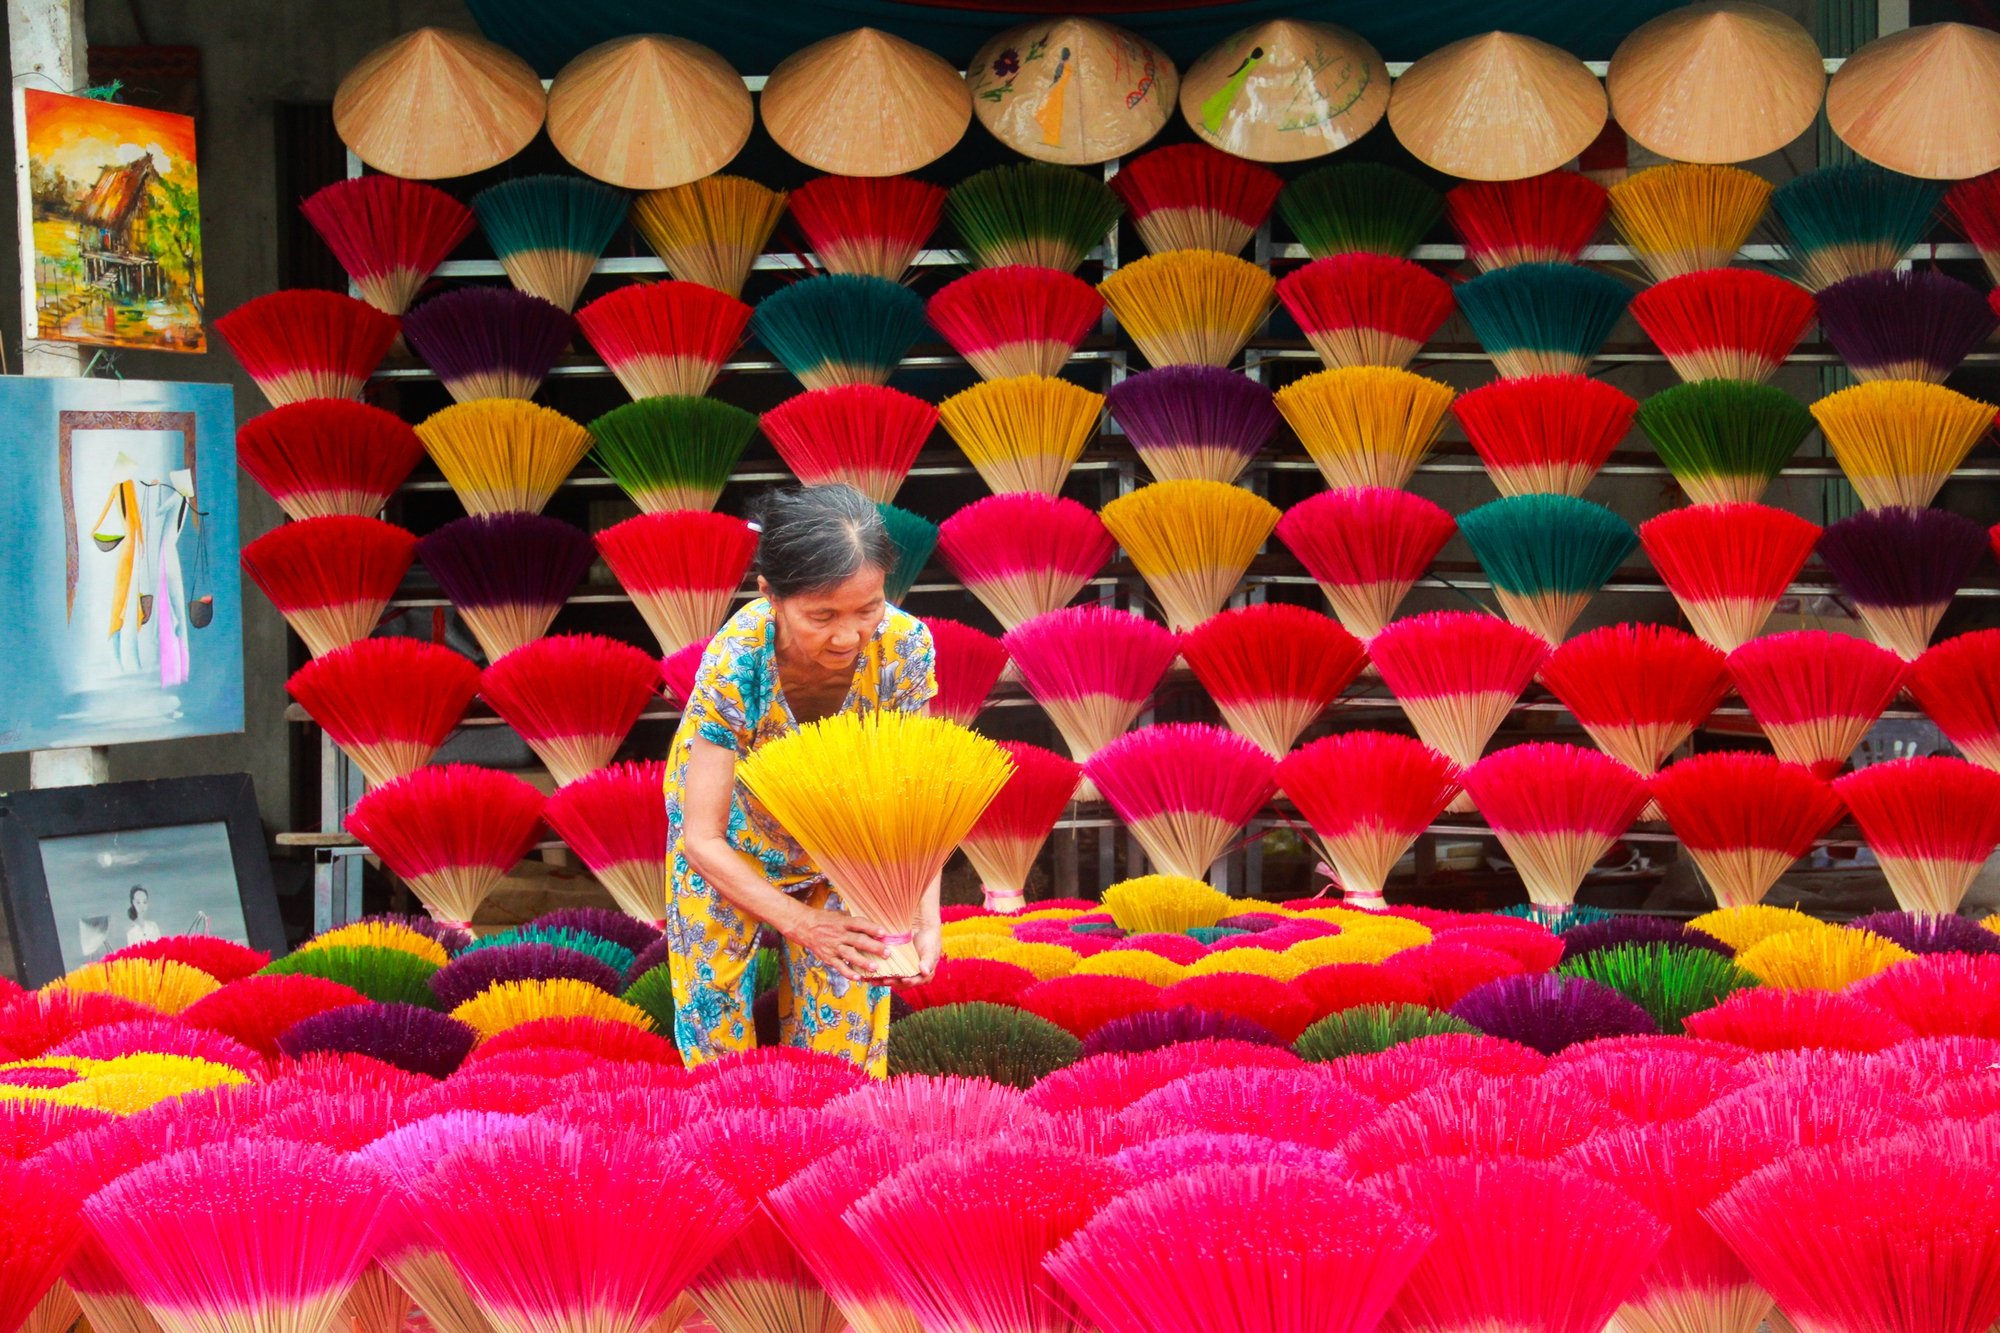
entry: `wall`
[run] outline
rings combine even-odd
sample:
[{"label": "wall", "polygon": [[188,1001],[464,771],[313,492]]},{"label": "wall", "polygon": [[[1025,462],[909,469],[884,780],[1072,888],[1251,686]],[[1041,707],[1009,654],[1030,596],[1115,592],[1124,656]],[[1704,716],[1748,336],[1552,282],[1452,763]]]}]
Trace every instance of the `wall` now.
[{"label": "wall", "polygon": [[[371,49],[410,28],[431,24],[473,26],[458,0],[93,0],[86,15],[92,45],[192,45],[201,49],[204,94],[197,134],[204,210],[207,309],[212,318],[279,286],[277,244],[283,213],[296,202],[277,198],[277,112],[282,103],[329,102],[342,74]],[[289,823],[290,760],[282,685],[288,666],[285,625],[267,601],[251,589],[245,597],[246,731],[239,735],[114,748],[111,758],[113,780],[238,771],[253,775],[266,827],[278,829]],[[125,377],[226,381],[235,385],[238,421],[264,409],[264,400],[214,339],[202,357],[130,352],[117,357],[116,370]],[[268,497],[246,478],[238,478],[242,533],[246,539],[274,527],[282,516]],[[0,790],[22,788],[29,778],[26,755],[0,756]],[[19,366],[20,332],[11,301],[0,334],[7,370]],[[0,253],[0,290],[14,291],[18,269],[15,243]],[[14,214],[13,177],[0,178],[10,236]],[[12,118],[10,100],[0,118]]]}]

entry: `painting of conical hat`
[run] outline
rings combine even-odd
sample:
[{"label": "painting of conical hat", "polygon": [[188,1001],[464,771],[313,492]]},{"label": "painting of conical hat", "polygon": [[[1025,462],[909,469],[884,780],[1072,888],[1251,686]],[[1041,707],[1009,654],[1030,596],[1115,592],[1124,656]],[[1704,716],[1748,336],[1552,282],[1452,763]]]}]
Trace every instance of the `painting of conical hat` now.
[{"label": "painting of conical hat", "polygon": [[1066,17],[1023,25],[993,38],[975,57],[966,74],[978,120],[1002,143],[1028,157],[1047,162],[1075,165],[1096,164],[1133,152],[1155,136],[1170,116],[1180,84],[1177,69],[1161,50],[1140,36],[1094,18]]},{"label": "painting of conical hat", "polygon": [[1274,20],[1239,31],[1207,53],[1185,74],[1180,95],[1181,112],[1195,133],[1211,145],[1246,159],[1263,162],[1299,161],[1330,154],[1358,140],[1381,120],[1389,104],[1391,85],[1388,70],[1378,52],[1360,36],[1334,25],[1293,20]]}]

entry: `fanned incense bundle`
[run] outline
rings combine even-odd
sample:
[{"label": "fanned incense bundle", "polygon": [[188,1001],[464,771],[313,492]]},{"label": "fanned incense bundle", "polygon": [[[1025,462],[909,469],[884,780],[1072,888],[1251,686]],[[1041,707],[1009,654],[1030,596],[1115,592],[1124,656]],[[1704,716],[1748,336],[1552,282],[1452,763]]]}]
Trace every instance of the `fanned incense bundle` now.
[{"label": "fanned incense bundle", "polygon": [[898,282],[935,231],[944,206],[946,190],[910,177],[861,177],[828,175],[813,179],[789,194],[785,204],[821,265],[827,272],[870,275]]},{"label": "fanned incense bundle", "polygon": [[592,563],[593,551],[589,536],[572,525],[537,514],[501,514],[456,520],[427,535],[417,546],[422,563],[460,614],[489,660],[495,660],[543,635]]},{"label": "fanned incense bundle", "polygon": [[712,509],[759,424],[757,417],[741,408],[709,397],[661,397],[640,399],[610,410],[589,423],[593,458],[642,512]]},{"label": "fanned incense bundle", "polygon": [[751,308],[732,296],[693,282],[671,281],[626,285],[598,298],[577,312],[577,323],[613,375],[634,400],[663,396],[698,397],[708,392],[729,356],[739,347],[751,317]]},{"label": "fanned incense bundle", "polygon": [[1842,804],[1831,786],[1805,768],[1761,754],[1721,751],[1684,758],[1656,776],[1650,785],[1652,797],[1691,856],[1720,907],[1727,908],[1760,902],[1773,885],[1839,818]]},{"label": "fanned incense bundle", "polygon": [[577,324],[568,312],[541,298],[507,288],[480,286],[460,289],[431,299],[404,318],[403,331],[411,346],[439,378],[456,403],[491,397],[532,398],[575,335]]},{"label": "fanned incense bundle", "polygon": [[931,326],[986,380],[1029,375],[1056,376],[1084,338],[1095,328],[1104,310],[1104,300],[1090,284],[1061,269],[1008,265],[974,271],[945,285],[927,302],[926,311]]},{"label": "fanned incense bundle", "polygon": [[479,192],[470,202],[483,232],[513,287],[572,311],[604,249],[625,219],[629,198],[624,192],[579,176],[540,175],[508,180]]},{"label": "fanned incense bundle", "polygon": [[274,408],[311,398],[356,398],[397,337],[399,321],[363,302],[339,293],[309,289],[277,291],[256,297],[213,322],[238,361]]},{"label": "fanned incense bundle", "polygon": [[1079,764],[1126,731],[1179,652],[1175,634],[1136,614],[1094,605],[1051,612],[1034,618],[1009,631],[1002,640],[1028,691],[1050,716]]},{"label": "fanned incense bundle", "polygon": [[1522,878],[1532,904],[1546,908],[1567,908],[1591,867],[1608,852],[1641,811],[1648,797],[1644,781],[1626,765],[1597,751],[1562,744],[1529,743],[1498,751],[1467,770],[1464,785]]},{"label": "fanned incense bundle", "polygon": [[1115,545],[1095,512],[1076,501],[1024,491],[993,495],[955,512],[940,525],[938,552],[955,575],[1009,631],[1032,618],[1067,605],[1110,559]]},{"label": "fanned incense bundle", "polygon": [[1827,526],[1816,549],[1875,642],[1910,662],[1920,658],[1958,590],[1987,553],[1987,534],[1979,524],[1946,510],[1890,508],[1864,510]]},{"label": "fanned incense bundle", "polygon": [[1327,368],[1364,365],[1406,367],[1454,309],[1450,285],[1417,263],[1391,256],[1357,253],[1317,259],[1283,278],[1276,287],[1278,297]]},{"label": "fanned incense bundle", "polygon": [[707,646],[705,642],[697,641],[662,658],[660,665],[663,689],[669,699],[683,708],[690,701],[701,658]]},{"label": "fanned incense bundle", "polygon": [[1567,495],[1522,495],[1496,500],[1459,516],[1458,528],[1492,582],[1496,599],[1508,619],[1540,634],[1552,644],[1559,644],[1589,601],[1637,545],[1637,534],[1622,518],[1602,506]]},{"label": "fanned incense bundle", "polygon": [[1444,213],[1444,199],[1435,189],[1407,172],[1379,164],[1356,162],[1314,168],[1289,182],[1277,201],[1277,216],[1314,259],[1353,251],[1407,257],[1423,240]]},{"label": "fanned incense bundle", "polygon": [[1344,627],[1362,641],[1370,640],[1384,628],[1416,580],[1422,576],[1457,526],[1451,516],[1434,503],[1397,488],[1362,487],[1335,490],[1312,496],[1287,510],[1274,530],[1319,585]]},{"label": "fanned incense bundle", "polygon": [[1956,227],[1978,251],[1991,279],[2000,284],[2000,172],[1990,172],[1972,179],[1960,181],[1950,187],[1944,198],[1945,208]]},{"label": "fanned incense bundle", "polygon": [[631,210],[633,225],[675,279],[704,285],[732,297],[740,297],[746,279],[785,210],[786,196],[740,176],[716,174],[683,185],[647,192],[634,199]]},{"label": "fanned incense bundle", "polygon": [[1119,323],[1154,367],[1188,364],[1227,367],[1262,324],[1274,304],[1274,280],[1265,268],[1233,256],[1205,250],[1177,250],[1149,256],[1118,268],[1099,283],[1098,291]]},{"label": "fanned incense bundle", "polygon": [[666,655],[712,636],[728,617],[729,604],[740,586],[756,548],[756,534],[743,519],[715,513],[685,510],[640,515],[595,534],[597,549],[634,602]]},{"label": "fanned incense bundle", "polygon": [[879,503],[891,503],[938,421],[938,410],[927,402],[883,385],[852,384],[814,390],[788,398],[763,414],[758,423],[784,463],[805,486],[846,483]]},{"label": "fanned incense bundle", "polygon": [[479,688],[479,672],[465,657],[447,648],[403,636],[362,639],[305,665],[287,681],[287,691],[360,768],[370,784],[379,786],[424,766],[457,725]]},{"label": "fanned incense bundle", "polygon": [[246,544],[240,553],[243,570],[258,585],[316,658],[370,635],[410,566],[418,542],[407,530],[372,518],[332,515],[285,524]]},{"label": "fanned incense bundle", "polygon": [[[1147,1183],[1113,1201],[1050,1257],[1046,1266],[1102,1333],[1149,1333],[1176,1326],[1353,1333],[1376,1328],[1433,1234],[1373,1191],[1325,1170],[1281,1165],[1204,1163]],[[1243,1319],[1238,1308],[1253,1294],[1269,1311]],[[1333,1233],[1344,1239],[1338,1247],[1323,1243]]]},{"label": "fanned incense bundle", "polygon": [[[1486,745],[1549,655],[1549,644],[1539,636],[1491,615],[1467,612],[1437,612],[1395,620],[1368,642],[1369,656],[1420,739],[1464,769],[1477,762]],[[1469,809],[1471,805],[1454,802],[1454,808]]]},{"label": "fanned incense bundle", "polygon": [[1301,607],[1265,602],[1221,612],[1184,636],[1180,649],[1202,687],[1212,696],[1227,726],[1279,759],[1289,752],[1300,734],[1332,704],[1365,664],[1365,651],[1360,641],[1329,617]]},{"label": "fanned incense bundle", "polygon": [[1861,739],[1894,698],[1907,676],[1907,665],[1890,652],[1850,636],[1823,631],[1798,631],[1768,636],[1732,651],[1728,666],[1737,691],[1780,758],[1809,768],[1826,780],[1837,774]]},{"label": "fanned incense bundle", "polygon": [[469,923],[487,894],[532,849],[545,798],[526,782],[505,773],[465,764],[442,764],[424,768],[367,793],[347,816],[346,828],[377,854],[409,887],[435,919],[461,927]]},{"label": "fanned incense bundle", "polygon": [[1995,333],[1996,321],[1988,296],[1935,270],[1891,271],[1860,274],[1820,289],[1816,301],[1823,332],[1858,381],[1917,380],[1940,384]]},{"label": "fanned incense bundle", "polygon": [[[845,713],[808,725],[757,750],[739,766],[739,778],[797,839],[837,888],[849,910],[890,930],[887,955],[875,969],[880,976],[909,976],[920,969],[910,937],[922,897],[951,854],[1010,776],[1012,763],[996,744],[943,719],[880,712],[864,717]],[[864,821],[850,817],[856,807],[872,812]]]},{"label": "fanned incense bundle", "polygon": [[1894,760],[1869,765],[1835,781],[1836,792],[1852,813],[1903,911],[1946,915],[1956,913],[1980,868],[2000,845],[2000,775],[1957,758],[1931,757]]},{"label": "fanned incense bundle", "polygon": [[1285,183],[1277,173],[1201,142],[1159,148],[1126,160],[1110,181],[1147,250],[1154,254],[1177,250],[1204,250],[1238,255],[1269,215]]},{"label": "fanned incense bundle", "polygon": [[301,212],[325,242],[366,302],[388,315],[401,316],[430,275],[472,231],[474,216],[464,205],[436,187],[390,175],[376,174],[338,181],[314,192],[301,203]]},{"label": "fanned incense bundle", "polygon": [[385,410],[345,399],[312,399],[263,412],[243,424],[236,433],[238,464],[276,501],[288,518],[301,519],[339,515],[374,517],[424,454],[412,427]]},{"label": "fanned incense bundle", "polygon": [[877,508],[896,553],[896,564],[885,577],[885,596],[892,603],[900,603],[918,581],[937,545],[940,531],[938,526],[922,516],[896,506],[877,503]]},{"label": "fanned incense bundle", "polygon": [[1165,366],[1132,375],[1113,385],[1105,396],[1112,416],[1157,480],[1208,480],[1232,484],[1281,424],[1269,390],[1251,376],[1211,366]]},{"label": "fanned incense bundle", "polygon": [[1200,881],[1259,808],[1276,792],[1274,759],[1256,744],[1223,729],[1199,724],[1164,724],[1136,729],[1099,750],[1085,765],[1085,774],[1144,848],[1150,860],[1167,873]]},{"label": "fanned incense bundle", "polygon": [[1707,269],[1669,278],[1635,295],[1629,308],[1634,318],[1684,381],[1724,380],[1762,384],[1771,378],[1813,321],[1814,300],[1795,284],[1769,274],[1743,269]]},{"label": "fanned incense bundle", "polygon": [[1503,497],[1541,493],[1580,496],[1627,432],[1640,404],[1608,383],[1581,375],[1533,375],[1514,379],[1501,379],[1460,395],[1452,404],[1452,411]]},{"label": "fanned incense bundle", "polygon": [[658,666],[650,655],[623,643],[597,635],[575,634],[542,638],[517,649],[486,667],[480,678],[480,693],[492,708],[534,750],[559,787],[573,782],[608,763],[658,689]]},{"label": "fanned incense bundle", "polygon": [[129,1289],[164,1333],[201,1333],[226,1327],[256,1333],[330,1328],[356,1285],[383,1230],[384,1195],[375,1172],[326,1147],[260,1136],[213,1142],[166,1154],[112,1181],[86,1202],[85,1217],[97,1245],[114,1260]]},{"label": "fanned incense bundle", "polygon": [[1881,381],[1856,385],[1819,399],[1811,408],[1840,467],[1866,506],[1873,508],[1895,505],[1918,508],[1929,505],[1953,470],[1957,468],[1994,423],[1995,407],[1938,385],[1908,381]]},{"label": "fanned incense bundle", "polygon": [[1504,1156],[1452,1157],[1414,1163],[1381,1178],[1385,1196],[1438,1234],[1391,1307],[1385,1327],[1411,1333],[1483,1328],[1575,1333],[1606,1328],[1661,1247],[1666,1229],[1622,1191],[1564,1164]]},{"label": "fanned incense bundle", "polygon": [[[767,1195],[764,1204],[810,1268],[853,1333],[921,1333],[914,1314],[897,1294],[876,1248],[841,1220],[843,1213],[908,1162],[907,1150],[897,1141],[863,1139],[799,1172]],[[901,1088],[912,1081],[906,1077],[889,1086]],[[970,1080],[949,1080],[971,1087]]]},{"label": "fanned incense bundle", "polygon": [[1907,684],[1918,705],[1970,761],[2000,773],[2000,630],[1982,630],[1953,637],[1925,652],[1914,664]]},{"label": "fanned incense bundle", "polygon": [[1122,202],[1102,178],[1064,165],[1027,162],[988,168],[969,177],[950,189],[945,214],[977,267],[988,268],[1017,265],[1053,269],[1073,275],[1089,252],[1102,243],[1123,214]]},{"label": "fanned incense bundle", "polygon": [[1579,172],[1560,170],[1511,181],[1461,183],[1445,195],[1446,211],[1472,262],[1482,272],[1527,263],[1576,263],[1597,232],[1610,205],[1605,187]]},{"label": "fanned incense bundle", "polygon": [[1664,464],[1696,505],[1757,502],[1815,425],[1810,410],[1783,389],[1718,379],[1679,385],[1647,397],[1641,404],[1636,418]]},{"label": "fanned incense bundle", "polygon": [[1753,173],[1736,166],[1681,163],[1668,163],[1636,172],[1608,190],[1612,224],[1655,282],[1701,270],[1726,268],[1755,229],[1770,201],[1773,186]]},{"label": "fanned incense bundle", "polygon": [[415,429],[421,442],[471,516],[517,513],[539,514],[556,490],[591,448],[591,434],[582,426],[550,408],[514,398],[495,398],[456,404],[433,414]]},{"label": "fanned incense bundle", "polygon": [[1013,764],[1013,773],[960,844],[979,876],[986,909],[997,912],[1016,912],[1026,906],[1026,886],[1034,864],[1063,810],[1076,795],[1082,774],[1081,765],[1042,748],[1020,742],[1003,741],[999,744]]},{"label": "fanned incense bundle", "polygon": [[[598,1333],[640,1333],[674,1308],[676,1297],[746,1223],[752,1206],[700,1164],[686,1144],[668,1136],[563,1128],[546,1121],[536,1121],[451,1151],[413,1190],[411,1203],[497,1333],[533,1333],[559,1325],[590,1325]],[[642,1259],[630,1242],[635,1235],[649,1238]],[[505,1212],[514,1222],[497,1229],[490,1219]]]},{"label": "fanned incense bundle", "polygon": [[1491,356],[1502,379],[1537,374],[1584,373],[1631,300],[1629,291],[1619,281],[1592,270],[1565,264],[1523,264],[1486,273],[1459,284],[1454,295],[1481,348]]},{"label": "fanned incense bundle", "polygon": [[1787,182],[1772,195],[1771,205],[1790,249],[1790,265],[1804,286],[1816,292],[1849,276],[1892,268],[1925,239],[1944,193],[1944,184],[1901,175],[1864,161],[1825,166]]},{"label": "fanned incense bundle", "polygon": [[1377,367],[1357,367],[1311,373],[1276,392],[1274,402],[1332,488],[1404,487],[1439,436],[1454,392],[1449,386],[1406,370]]},{"label": "fanned incense bundle", "polygon": [[926,330],[923,300],[903,286],[875,277],[830,274],[805,278],[787,285],[758,303],[751,326],[757,340],[809,390],[860,383],[885,385],[908,350]]},{"label": "fanned incense bundle", "polygon": [[1007,653],[998,639],[959,622],[942,617],[926,617],[925,624],[931,633],[934,648],[937,691],[930,704],[931,714],[971,728],[1007,664]]},{"label": "fanned incense bundle", "polygon": [[1419,836],[1460,793],[1460,768],[1432,748],[1408,737],[1376,731],[1354,731],[1321,738],[1284,757],[1277,770],[1277,783],[1312,829],[1335,869],[1341,888],[1353,899],[1379,901],[1392,869]]},{"label": "fanned incense bundle", "polygon": [[995,494],[1026,492],[1055,497],[1082,451],[1095,438],[1105,397],[1060,378],[1038,375],[983,381],[944,400],[937,409],[941,424]]},{"label": "fanned incense bundle", "polygon": [[1716,648],[1729,653],[1756,638],[1780,598],[1784,597],[1821,536],[1818,526],[1786,511],[1749,503],[1699,504],[1664,513],[1640,525],[1639,536],[1645,552],[1698,636]]},{"label": "fanned incense bundle", "polygon": [[1129,555],[1175,631],[1191,630],[1216,612],[1232,594],[1281,515],[1267,500],[1241,488],[1210,481],[1157,482],[1111,501],[1100,512],[1106,528]]},{"label": "fanned incense bundle", "polygon": [[1696,638],[1660,624],[1619,624],[1593,630],[1559,647],[1541,670],[1541,681],[1577,720],[1600,748],[1644,777],[1651,777],[1719,704],[1729,688],[1725,654]]}]

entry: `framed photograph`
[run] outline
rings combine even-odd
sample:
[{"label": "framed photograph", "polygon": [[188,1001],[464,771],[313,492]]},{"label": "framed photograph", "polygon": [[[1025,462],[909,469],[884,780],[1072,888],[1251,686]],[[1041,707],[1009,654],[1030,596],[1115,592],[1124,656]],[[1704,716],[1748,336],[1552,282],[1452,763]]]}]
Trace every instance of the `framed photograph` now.
[{"label": "framed photograph", "polygon": [[211,934],[276,954],[284,952],[284,935],[252,782],[247,774],[224,775],[23,791],[0,795],[0,883],[23,986],[36,987],[130,944],[177,934]]},{"label": "framed photograph", "polygon": [[18,199],[24,329],[28,339],[75,342],[109,347],[196,353],[204,351],[202,237],[194,120],[188,116],[36,89],[15,90],[16,161],[26,161],[26,181]]},{"label": "framed photograph", "polygon": [[172,382],[0,377],[0,450],[12,465],[12,482],[0,499],[0,547],[10,554],[0,581],[0,641],[8,644],[10,670],[0,674],[0,751],[108,745],[234,732],[243,729],[243,670],[232,404],[229,386]]}]

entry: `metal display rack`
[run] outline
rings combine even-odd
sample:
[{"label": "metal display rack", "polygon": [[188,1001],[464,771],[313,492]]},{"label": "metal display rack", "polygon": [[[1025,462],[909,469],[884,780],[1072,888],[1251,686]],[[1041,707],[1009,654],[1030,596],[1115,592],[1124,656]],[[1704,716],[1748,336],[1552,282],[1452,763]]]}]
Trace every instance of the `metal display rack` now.
[{"label": "metal display rack", "polygon": [[[363,847],[341,830],[345,813],[361,793],[360,773],[332,741],[319,732],[320,810],[317,830],[280,835],[280,844],[311,851],[314,861],[314,931],[323,930],[360,916]],[[1060,823],[1051,841],[1056,893],[1072,893],[1081,882],[1109,883],[1143,866],[1143,853],[1103,807],[1081,806]],[[1142,465],[1110,420],[1074,469],[1097,508],[1148,480]],[[1218,886],[1241,896],[1256,896],[1262,884],[1262,834],[1287,823],[1282,815],[1254,820],[1235,849],[1218,862],[1211,877]],[[1261,601],[1271,589],[1316,585],[1275,539],[1255,563],[1228,605]],[[1096,345],[1079,349],[1067,365],[1093,375],[1101,392],[1131,373],[1131,356],[1107,310]],[[1258,337],[1246,349],[1243,372],[1269,385],[1291,367],[1320,364],[1304,342]],[[1147,589],[1121,554],[1083,595],[1106,605],[1144,605]],[[1238,484],[1266,495],[1274,479],[1318,471],[1304,454],[1267,452],[1251,463]],[[1420,475],[1485,473],[1465,444],[1443,443],[1417,468]],[[1650,451],[1625,450],[1612,456],[1600,476],[1669,479],[1669,472]],[[976,478],[977,474],[955,449],[930,449],[918,459],[912,478]],[[1438,564],[1417,587],[1479,593],[1491,587],[1478,568]],[[654,256],[601,258],[593,277],[665,277],[666,266]],[[1490,362],[1476,345],[1427,343],[1411,366]],[[1300,245],[1273,243],[1268,222],[1257,233],[1251,258],[1262,267],[1309,258]],[[1650,570],[1627,570],[1600,591],[1667,599],[1667,589]],[[497,259],[448,260],[435,274],[448,279],[505,280]],[[1596,359],[1598,366],[1665,365],[1666,357],[1648,346],[1607,347]],[[560,490],[623,498],[611,479],[586,464],[564,481]],[[1364,677],[1336,707],[1357,710],[1396,709],[1380,685]],[[1822,483],[1842,478],[1831,458],[1799,457],[1779,475]],[[966,369],[963,358],[926,348],[899,363],[903,370]],[[1973,246],[1955,243],[1920,246],[1905,261],[1978,260]],[[601,361],[569,358],[553,369],[551,380],[609,377]],[[986,706],[1001,711],[1035,706],[1019,685],[1004,677]],[[1119,226],[1085,260],[1109,273],[1124,260]],[[811,271],[811,262],[797,254],[765,254],[754,263],[755,273]],[[585,581],[568,604],[630,604],[622,591]],[[792,480],[784,469],[753,463],[737,469],[730,482],[764,484]],[[1785,365],[1838,368],[1841,360],[1824,345],[1798,348]],[[1784,246],[1753,243],[1737,253],[1739,262],[1782,265],[1789,256]],[[912,592],[969,594],[934,564]],[[919,253],[914,267],[936,270],[966,263],[959,250],[931,249]],[[742,375],[787,374],[775,360],[751,358],[728,362],[724,372]],[[1567,712],[1543,696],[1518,702],[1508,725],[1522,718]],[[1464,260],[1460,245],[1426,244],[1412,257],[1438,264]],[[377,372],[381,382],[435,380],[422,365],[397,365]],[[1590,246],[1584,262],[1620,264],[1634,258],[1626,246]],[[442,596],[410,595],[392,601],[391,612],[448,606]],[[1077,832],[1098,830],[1095,873],[1084,873]],[[1960,467],[1953,479],[2000,480],[2000,463]],[[1431,834],[1484,837],[1486,830],[1447,818]],[[407,481],[399,496],[448,491],[442,478]],[[475,728],[502,724],[477,703],[464,724]],[[656,703],[641,722],[677,719],[679,710]],[[1831,591],[1826,582],[1801,582],[1790,591],[1807,597]],[[1986,349],[1968,358],[1968,365],[2000,365],[2000,351]],[[1966,598],[2000,598],[2000,586],[1965,588]],[[1630,833],[1634,842],[1675,842],[1669,833]],[[1741,706],[1718,709],[1718,718],[1747,717]],[[349,154],[348,176],[362,175],[362,163]],[[1183,668],[1168,678],[1170,685],[1191,680]],[[311,724],[295,704],[287,719]],[[1120,169],[1116,160],[1103,167],[1106,180]],[[1921,717],[1906,709],[1885,716]],[[1420,867],[1431,839],[1420,843]],[[754,92],[764,79],[744,80]],[[1150,708],[1135,725],[1152,721]]]}]

